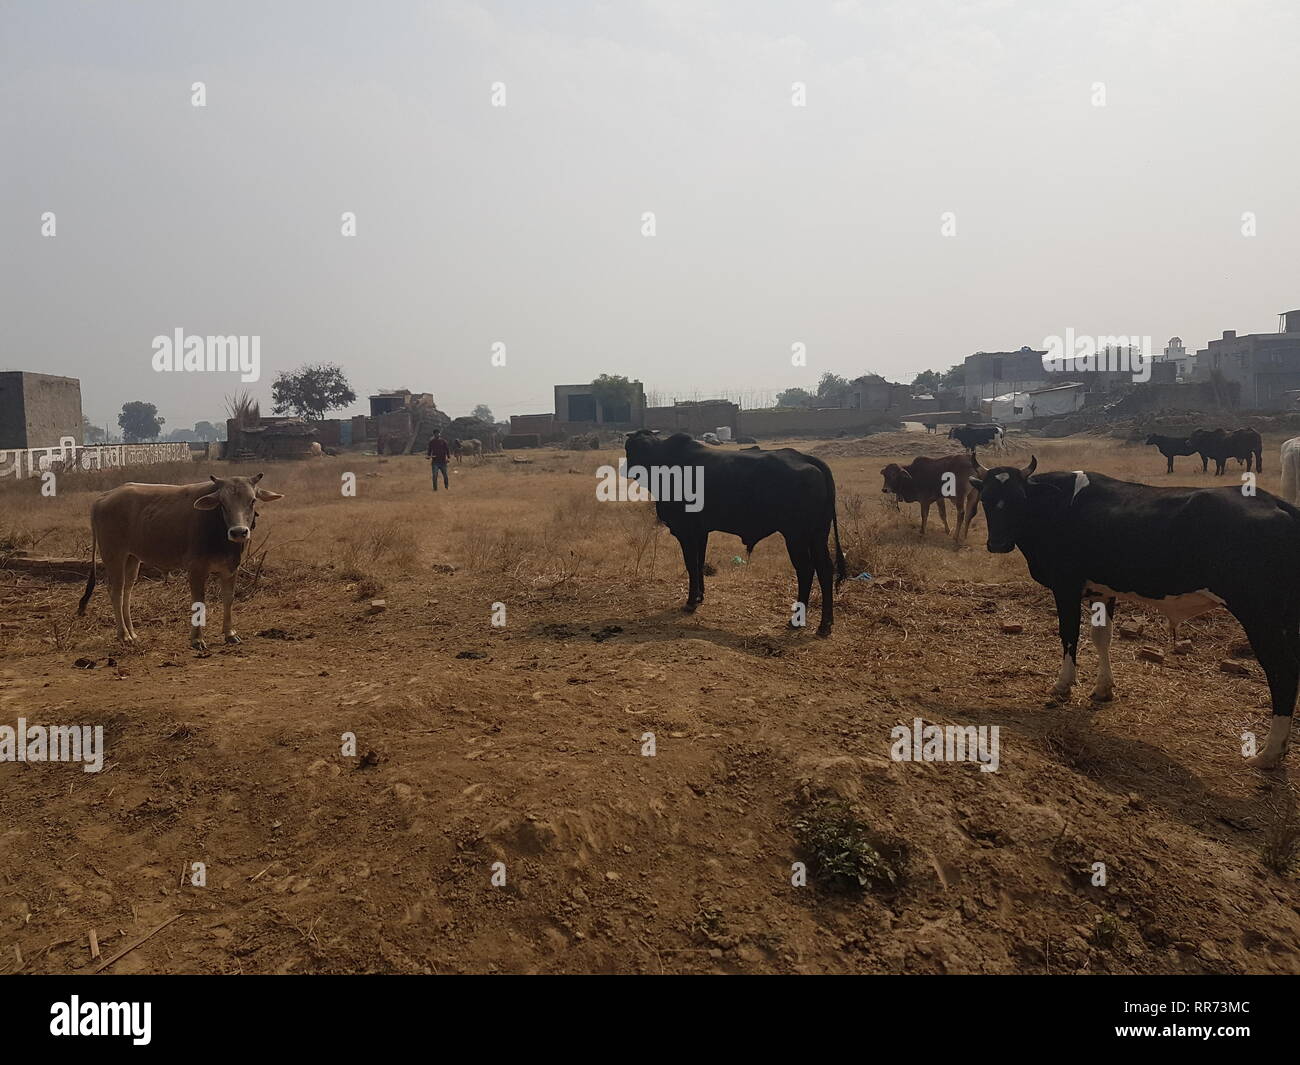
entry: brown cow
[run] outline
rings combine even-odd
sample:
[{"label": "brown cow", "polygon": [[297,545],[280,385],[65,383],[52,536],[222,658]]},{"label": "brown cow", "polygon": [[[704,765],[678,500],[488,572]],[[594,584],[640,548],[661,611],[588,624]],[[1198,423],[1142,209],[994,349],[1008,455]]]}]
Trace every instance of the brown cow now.
[{"label": "brown cow", "polygon": [[940,458],[918,457],[905,467],[893,462],[880,470],[884,478],[883,492],[894,494],[897,499],[908,502],[919,502],[921,506],[921,533],[924,537],[930,505],[937,503],[946,532],[950,532],[943,500],[950,499],[955,503],[957,525],[954,539],[960,544],[978,505],[978,492],[970,487],[969,482],[974,472],[971,455],[952,455]]},{"label": "brown cow", "polygon": [[263,474],[248,477],[235,477],[185,485],[128,483],[106,493],[91,506],[92,556],[88,581],[77,611],[82,616],[95,586],[95,551],[102,557],[119,638],[130,645],[137,639],[131,616],[131,591],[142,563],[164,571],[184,569],[188,574],[191,592],[191,646],[204,651],[205,590],[209,574],[216,571],[221,579],[223,604],[223,633],[227,643],[240,643],[231,623],[236,572],[256,521],[255,503],[279,500],[283,495],[257,487]]}]

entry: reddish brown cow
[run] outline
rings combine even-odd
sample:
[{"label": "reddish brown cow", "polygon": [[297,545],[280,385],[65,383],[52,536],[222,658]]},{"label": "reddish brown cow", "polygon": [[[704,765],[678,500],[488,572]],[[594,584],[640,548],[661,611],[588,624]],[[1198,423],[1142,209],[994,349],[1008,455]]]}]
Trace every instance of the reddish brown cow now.
[{"label": "reddish brown cow", "polygon": [[231,623],[236,573],[256,520],[255,503],[282,499],[282,495],[260,487],[261,473],[251,477],[211,478],[209,482],[181,485],[127,483],[101,496],[91,507],[92,549],[89,577],[77,613],[83,615],[96,583],[94,555],[98,551],[103,561],[119,639],[129,644],[137,640],[131,616],[131,591],[142,563],[165,571],[186,570],[191,590],[191,646],[204,651],[204,604],[208,575],[214,571],[221,577],[223,609],[223,633],[227,643],[240,643]]},{"label": "reddish brown cow", "polygon": [[880,469],[884,479],[883,490],[906,502],[919,502],[921,507],[921,536],[925,534],[928,513],[931,505],[937,503],[946,532],[951,532],[946,515],[944,499],[950,500],[955,504],[957,524],[954,540],[960,543],[978,505],[979,493],[969,483],[974,471],[971,455],[954,455],[940,458],[918,457],[905,467],[894,462]]}]

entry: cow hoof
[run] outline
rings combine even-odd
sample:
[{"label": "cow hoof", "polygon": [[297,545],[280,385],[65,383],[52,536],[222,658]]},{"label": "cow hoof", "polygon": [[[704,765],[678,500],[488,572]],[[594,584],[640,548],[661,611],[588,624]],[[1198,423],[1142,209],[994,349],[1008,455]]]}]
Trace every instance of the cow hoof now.
[{"label": "cow hoof", "polygon": [[1067,688],[1063,689],[1059,688],[1054,688],[1049,692],[1048,705],[1059,705],[1070,701],[1071,693],[1071,689]]},{"label": "cow hoof", "polygon": [[828,638],[832,635],[832,630],[830,626],[822,626],[818,628],[816,635],[819,638],[823,639]]},{"label": "cow hoof", "polygon": [[225,635],[225,644],[239,644],[243,641],[233,632]]},{"label": "cow hoof", "polygon": [[682,612],[686,614],[692,614],[697,610],[697,603],[688,603],[682,607]]},{"label": "cow hoof", "polygon": [[206,642],[202,640],[195,641],[191,641],[190,647],[197,651],[204,652],[208,650]]},{"label": "cow hoof", "polygon": [[1281,757],[1269,757],[1262,753],[1246,759],[1246,765],[1262,771],[1270,771],[1278,768],[1281,761]]},{"label": "cow hoof", "polygon": [[1094,689],[1090,694],[1090,699],[1097,702],[1108,702],[1113,700],[1113,689],[1102,690]]}]

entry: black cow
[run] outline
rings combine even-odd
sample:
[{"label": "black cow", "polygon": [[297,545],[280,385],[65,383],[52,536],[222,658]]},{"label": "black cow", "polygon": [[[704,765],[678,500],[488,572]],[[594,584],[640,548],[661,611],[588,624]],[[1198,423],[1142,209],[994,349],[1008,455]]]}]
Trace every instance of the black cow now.
[{"label": "black cow", "polygon": [[[649,471],[677,470],[682,478],[691,467],[699,480],[701,508],[692,513],[685,500],[657,499],[656,515],[680,542],[689,580],[689,592],[684,611],[691,614],[704,599],[704,563],[709,533],[719,531],[738,535],[749,553],[765,537],[781,532],[797,574],[799,604],[808,604],[814,572],[820,581],[822,608],[818,636],[829,636],[833,623],[832,568],[835,588],[846,577],[846,564],[839,540],[833,475],[824,461],[792,449],[721,451],[706,447],[681,432],[662,440],[649,430],[640,430],[626,437],[628,477],[645,485],[636,468]],[[836,555],[833,567],[826,541],[834,528]]]},{"label": "black cow", "polygon": [[1207,472],[1209,459],[1214,459],[1216,466],[1215,475],[1223,475],[1227,458],[1245,461],[1247,470],[1251,470],[1253,459],[1256,473],[1262,473],[1262,441],[1259,433],[1252,427],[1229,431],[1220,428],[1211,430],[1199,429],[1191,434],[1189,441],[1194,450],[1199,453],[1203,464],[1203,472]]},{"label": "black cow", "polygon": [[952,426],[948,434],[949,439],[957,439],[968,451],[972,452],[977,448],[991,445],[1000,449],[1004,442],[1005,428],[997,423],[966,423],[968,424]]},{"label": "black cow", "polygon": [[922,422],[923,427],[928,434],[937,434],[937,423],[933,422]]},{"label": "black cow", "polygon": [[1150,434],[1144,443],[1149,446],[1154,445],[1167,460],[1167,473],[1172,474],[1174,470],[1173,458],[1177,456],[1186,456],[1196,454],[1197,450],[1190,442],[1187,437],[1177,437],[1154,434]]},{"label": "black cow", "polygon": [[1006,466],[990,470],[978,467],[981,500],[989,530],[987,550],[1002,554],[1020,548],[1034,580],[1053,591],[1064,658],[1052,696],[1065,700],[1075,680],[1081,599],[1105,602],[1104,623],[1089,626],[1101,661],[1093,699],[1110,699],[1113,689],[1108,654],[1116,598],[1135,600],[1164,613],[1174,624],[1220,606],[1226,607],[1242,625],[1271,688],[1273,716],[1266,746],[1248,762],[1262,769],[1275,768],[1286,753],[1300,673],[1300,510],[1262,490],[1248,496],[1238,487],[1193,490],[1129,483],[1091,472],[1055,472],[1034,476],[1036,458],[1024,469]]}]

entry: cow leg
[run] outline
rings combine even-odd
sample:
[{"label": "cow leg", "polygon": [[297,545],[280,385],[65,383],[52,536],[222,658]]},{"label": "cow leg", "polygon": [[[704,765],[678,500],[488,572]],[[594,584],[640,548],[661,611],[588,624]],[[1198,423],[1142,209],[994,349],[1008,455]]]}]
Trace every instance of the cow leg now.
[{"label": "cow leg", "polygon": [[1269,683],[1273,713],[1269,734],[1263,750],[1247,760],[1247,764],[1265,770],[1276,768],[1287,754],[1293,713],[1300,679],[1300,661],[1295,644],[1284,629],[1268,623],[1253,625],[1247,629],[1247,635],[1256,657],[1264,671]]},{"label": "cow leg", "polygon": [[237,644],[241,642],[232,626],[232,608],[235,590],[235,573],[221,576],[221,585],[223,609],[223,636],[227,644]]},{"label": "cow leg", "polygon": [[922,500],[920,504],[921,508],[921,517],[920,536],[924,537],[926,529],[928,515],[931,504],[928,500]]},{"label": "cow leg", "polygon": [[821,637],[830,636],[833,625],[833,600],[834,596],[833,577],[833,565],[827,544],[830,530],[826,529],[819,535],[815,534],[811,547],[811,556],[819,583],[822,603],[821,617],[817,635]]},{"label": "cow leg", "polygon": [[[803,611],[806,618],[815,568],[811,549],[808,542],[785,536],[787,551],[797,576],[797,602],[803,606]],[[797,627],[791,618],[791,627]],[[825,607],[823,606],[823,618]]]},{"label": "cow leg", "polygon": [[134,640],[124,620],[123,603],[127,555],[101,554],[104,562],[106,580],[109,587],[109,594],[119,641],[129,644]]},{"label": "cow leg", "polygon": [[942,496],[936,501],[940,517],[943,523],[946,534],[951,535],[951,530],[946,515],[945,503]]},{"label": "cow leg", "polygon": [[698,605],[695,562],[697,558],[693,535],[684,530],[677,534],[682,551],[684,562],[688,576],[688,599],[682,611],[692,614]]},{"label": "cow leg", "polygon": [[1104,601],[1104,625],[1097,625],[1090,615],[1091,638],[1099,659],[1098,674],[1090,698],[1097,701],[1110,701],[1114,694],[1109,652],[1115,617],[1116,601],[1113,597]]},{"label": "cow leg", "polygon": [[197,650],[206,651],[207,647],[204,638],[204,625],[195,624],[196,618],[202,616],[205,621],[205,611],[198,611],[194,609],[196,605],[205,603],[206,586],[208,573],[207,568],[196,568],[190,570],[188,576],[191,593],[191,618],[190,641],[191,647]]},{"label": "cow leg", "polygon": [[1055,590],[1055,597],[1058,614],[1058,628],[1063,654],[1057,681],[1051,692],[1052,699],[1062,702],[1068,698],[1076,678],[1077,658],[1080,618],[1081,588],[1072,585],[1068,590],[1060,589]]},{"label": "cow leg", "polygon": [[1167,473],[1171,475],[1174,471],[1174,467],[1173,456],[1167,456]]},{"label": "cow leg", "polygon": [[133,642],[138,638],[134,628],[131,607],[131,600],[134,585],[137,579],[141,563],[139,558],[129,555],[125,563],[121,601],[122,623]]},{"label": "cow leg", "polygon": [[707,530],[701,532],[697,538],[696,570],[697,578],[697,603],[703,603],[705,597],[704,586],[704,568],[709,534]]}]

